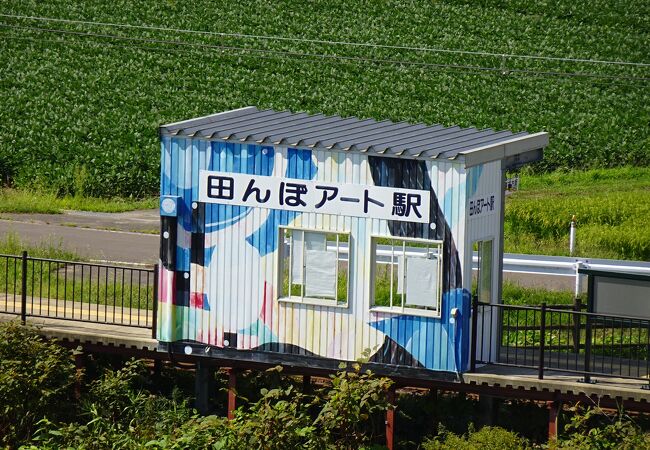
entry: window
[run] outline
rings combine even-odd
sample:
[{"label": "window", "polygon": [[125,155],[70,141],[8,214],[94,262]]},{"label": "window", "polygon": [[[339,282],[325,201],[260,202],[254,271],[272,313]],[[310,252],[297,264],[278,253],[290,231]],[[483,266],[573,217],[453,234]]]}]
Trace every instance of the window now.
[{"label": "window", "polygon": [[348,256],[347,245],[349,235],[345,233],[332,233],[292,228],[280,227],[280,261],[279,265],[280,283],[279,298],[283,300],[337,306],[347,306],[348,290]]},{"label": "window", "polygon": [[418,315],[439,316],[442,290],[442,241],[406,238],[394,238],[372,237],[372,261],[373,273],[371,279],[371,307],[375,310],[383,310]]},{"label": "window", "polygon": [[478,259],[477,264],[477,271],[476,278],[473,279],[472,288],[472,295],[478,296],[479,303],[480,302],[490,303],[492,298],[492,286],[493,264],[493,239],[488,240],[483,240],[474,242],[473,249],[477,254]]}]

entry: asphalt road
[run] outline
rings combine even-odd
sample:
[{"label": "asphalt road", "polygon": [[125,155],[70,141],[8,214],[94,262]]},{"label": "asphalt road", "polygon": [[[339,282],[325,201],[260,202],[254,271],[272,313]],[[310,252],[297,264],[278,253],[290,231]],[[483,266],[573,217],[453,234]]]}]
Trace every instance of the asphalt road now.
[{"label": "asphalt road", "polygon": [[[49,243],[61,246],[91,260],[117,262],[153,264],[158,260],[159,248],[159,234],[150,234],[159,228],[158,210],[148,210],[123,213],[102,213],[68,212],[56,215],[34,214],[0,214],[0,239],[9,233],[15,233],[24,241],[34,245]],[[523,286],[540,287],[551,290],[574,290],[574,277],[512,273],[504,273],[504,279]]]},{"label": "asphalt road", "polygon": [[[61,247],[93,260],[104,261],[153,264],[157,261],[159,252],[159,238],[157,234],[149,234],[127,231],[120,231],[101,229],[85,228],[70,221],[65,225],[58,223],[46,223],[41,216],[37,219],[32,215],[21,217],[14,217],[10,220],[0,219],[0,239],[11,233],[17,234],[21,240],[32,245],[50,244]],[[120,228],[108,223],[104,228]],[[64,215],[57,215],[56,220],[63,220]]]}]

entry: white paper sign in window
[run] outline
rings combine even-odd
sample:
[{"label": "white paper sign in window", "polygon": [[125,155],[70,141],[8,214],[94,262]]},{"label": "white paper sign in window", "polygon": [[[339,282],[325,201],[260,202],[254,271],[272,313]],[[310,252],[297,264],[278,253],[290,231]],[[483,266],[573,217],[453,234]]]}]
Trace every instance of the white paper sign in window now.
[{"label": "white paper sign in window", "polygon": [[[278,262],[278,273],[279,279],[278,300],[342,307],[347,305],[348,287],[348,265],[349,250],[346,245],[342,247],[342,242],[349,241],[349,235],[345,233],[318,231],[310,231],[288,227],[280,227],[280,247]],[[346,249],[344,253],[340,252],[342,248]]]},{"label": "white paper sign in window", "polygon": [[325,251],[327,244],[326,235],[322,233],[312,232],[294,231],[292,242],[292,279],[295,284],[303,284],[303,277],[304,267],[306,263],[304,259],[304,251],[313,250],[318,250]]},{"label": "white paper sign in window", "polygon": [[337,261],[335,252],[331,252],[318,250],[305,250],[305,257],[306,261],[305,268],[305,296],[309,297],[326,298],[334,298],[336,294],[336,267]]},{"label": "white paper sign in window", "polygon": [[438,278],[439,271],[437,258],[431,259],[427,259],[419,257],[411,257],[407,258],[406,269],[406,292],[407,306],[414,306],[435,307],[437,304]]},{"label": "white paper sign in window", "polygon": [[405,277],[405,264],[404,257],[400,255],[401,256],[397,256],[398,274],[398,278],[397,289],[396,293],[399,294],[403,294],[404,292],[403,281]]}]

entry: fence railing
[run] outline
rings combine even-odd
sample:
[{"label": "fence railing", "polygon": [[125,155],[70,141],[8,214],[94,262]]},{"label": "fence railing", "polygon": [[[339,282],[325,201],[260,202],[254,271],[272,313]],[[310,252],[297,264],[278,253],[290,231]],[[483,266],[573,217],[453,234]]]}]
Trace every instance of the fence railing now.
[{"label": "fence railing", "polygon": [[544,303],[541,307],[479,303],[474,299],[472,324],[474,340],[471,351],[471,369],[475,370],[477,362],[536,369],[539,379],[543,379],[545,370],[581,374],[588,383],[592,376],[637,379],[650,382],[650,320],[640,318],[599,314],[582,311],[580,305],[571,309],[548,308]]},{"label": "fence railing", "polygon": [[155,338],[157,283],[157,268],[139,268],[29,257],[26,251],[20,256],[0,254],[0,313],[19,315],[24,323],[28,317],[36,317],[151,328]]}]

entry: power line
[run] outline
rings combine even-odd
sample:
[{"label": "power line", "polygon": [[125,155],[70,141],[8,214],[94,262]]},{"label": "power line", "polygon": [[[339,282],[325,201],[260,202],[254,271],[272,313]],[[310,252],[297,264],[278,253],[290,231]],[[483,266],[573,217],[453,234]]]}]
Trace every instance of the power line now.
[{"label": "power line", "polygon": [[421,52],[446,53],[516,59],[542,60],[563,62],[617,65],[643,67],[650,67],[650,63],[646,63],[611,60],[598,60],[582,58],[574,58],[537,55],[528,55],[488,52],[413,46],[364,43],[357,42],[299,38],[239,33],[229,33],[192,30],[145,25],[139,25],[105,22],[100,22],[64,19],[47,17],[0,14],[0,17],[16,19],[98,26],[107,26],[123,28],[207,35],[236,38],[296,42],[326,45],[335,45],[384,49],[417,51]]},{"label": "power line", "polygon": [[24,30],[88,37],[95,37],[119,40],[152,43],[157,44],[182,46],[227,51],[236,51],[286,56],[345,61],[410,66],[425,68],[445,68],[509,73],[514,73],[569,77],[578,77],[638,81],[650,81],[650,78],[619,75],[598,74],[577,72],[543,71],[524,69],[505,69],[501,67],[491,67],[468,65],[432,63],[392,59],[367,58],[361,57],[333,55],[277,50],[273,50],[245,47],[216,45],[158,39],[124,36],[101,33],[82,32],[78,31],[55,29],[4,24],[0,24],[1,27]]},{"label": "power line", "polygon": [[[59,39],[55,40],[13,36],[4,36],[4,39],[34,42],[41,42],[51,44],[59,44],[66,45],[70,43],[79,45],[99,47],[112,49],[115,48],[172,53],[195,54],[201,54],[200,49],[190,48],[179,49],[154,47],[150,46],[123,45],[113,42],[105,42],[105,43],[90,41],[67,40]],[[257,58],[275,60],[279,57],[296,61],[321,61],[317,59],[300,58],[289,56],[276,55],[272,56],[262,54],[254,56]],[[641,84],[629,83],[606,82],[593,80],[589,84],[605,86],[637,87]],[[458,73],[474,75],[494,76],[499,74],[494,72],[453,69],[453,73]],[[549,77],[544,75],[528,74],[522,74],[518,73],[513,75],[519,78],[530,78],[538,80]],[[576,77],[564,78],[552,77],[559,81],[575,81]],[[346,61],[328,60],[326,63],[342,64],[347,63]],[[232,57],[246,57],[246,55],[236,55],[232,54]],[[226,56],[227,49],[220,50]],[[445,68],[438,68],[438,70],[445,70]],[[247,55],[251,57],[254,55]]]}]

